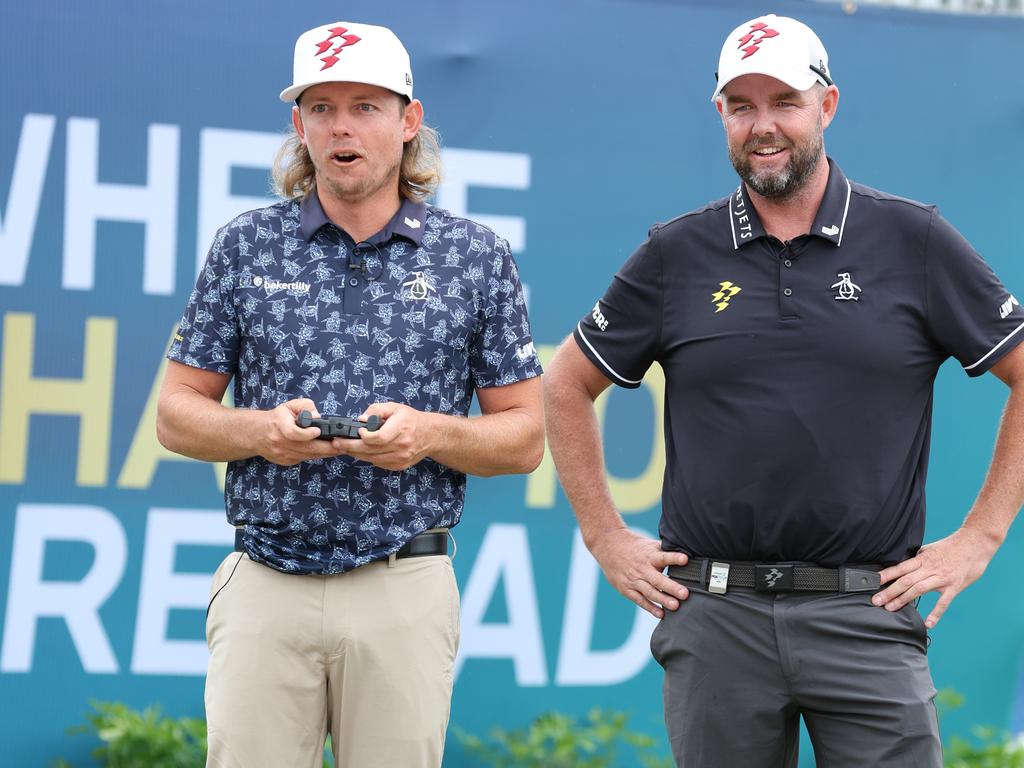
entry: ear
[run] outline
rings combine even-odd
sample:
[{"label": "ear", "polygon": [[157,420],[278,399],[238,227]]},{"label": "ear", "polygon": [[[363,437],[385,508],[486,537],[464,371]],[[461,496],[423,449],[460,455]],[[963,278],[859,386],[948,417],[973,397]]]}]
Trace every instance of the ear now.
[{"label": "ear", "polygon": [[724,117],[724,113],[723,96],[717,96],[714,102],[716,109],[720,115]]},{"label": "ear", "polygon": [[304,127],[301,119],[300,109],[297,105],[292,107],[292,118],[293,126],[300,140],[305,145]]},{"label": "ear", "polygon": [[415,99],[405,106],[403,116],[403,142],[407,142],[413,139],[418,132],[422,123],[424,112],[422,103],[419,100]]},{"label": "ear", "polygon": [[839,92],[835,84],[827,87],[822,100],[822,127],[825,128],[831,123],[835,116],[837,111],[839,98]]}]

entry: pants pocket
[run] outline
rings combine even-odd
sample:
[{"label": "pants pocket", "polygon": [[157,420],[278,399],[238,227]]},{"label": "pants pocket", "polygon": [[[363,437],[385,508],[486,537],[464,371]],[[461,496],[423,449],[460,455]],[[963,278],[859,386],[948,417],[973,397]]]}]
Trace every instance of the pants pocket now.
[{"label": "pants pocket", "polygon": [[215,600],[231,581],[240,562],[245,557],[244,553],[232,552],[225,557],[214,574],[211,584],[210,595],[206,612],[207,619],[209,619],[210,611]]}]

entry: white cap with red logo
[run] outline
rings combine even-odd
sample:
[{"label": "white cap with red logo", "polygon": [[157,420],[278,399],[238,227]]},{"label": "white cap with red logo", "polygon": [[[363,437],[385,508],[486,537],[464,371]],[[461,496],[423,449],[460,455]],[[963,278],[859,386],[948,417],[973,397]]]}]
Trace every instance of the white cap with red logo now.
[{"label": "white cap with red logo", "polygon": [[293,84],[280,93],[281,101],[296,100],[307,87],[326,82],[354,82],[378,86],[412,99],[413,82],[409,55],[398,37],[389,29],[381,26],[344,22],[337,22],[317,27],[302,34],[295,42]]},{"label": "white cap with red logo", "polygon": [[828,68],[828,55],[820,39],[809,27],[797,20],[772,14],[759,17],[737,27],[728,37],[723,45],[716,74],[717,84],[711,100],[716,99],[727,84],[738,77],[748,74],[761,74],[775,78],[800,91],[806,90],[817,82],[827,85],[833,84]]}]

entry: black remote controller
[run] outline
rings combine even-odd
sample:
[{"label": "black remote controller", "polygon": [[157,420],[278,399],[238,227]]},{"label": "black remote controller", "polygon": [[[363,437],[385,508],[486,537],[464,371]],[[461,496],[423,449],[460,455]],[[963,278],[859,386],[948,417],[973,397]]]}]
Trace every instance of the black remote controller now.
[{"label": "black remote controller", "polygon": [[312,427],[318,427],[320,431],[319,439],[329,440],[338,437],[352,439],[359,438],[359,429],[364,428],[371,432],[376,431],[380,428],[382,422],[379,416],[375,415],[370,416],[366,422],[339,416],[328,416],[315,419],[309,411],[302,411],[296,419],[296,425],[303,428]]}]

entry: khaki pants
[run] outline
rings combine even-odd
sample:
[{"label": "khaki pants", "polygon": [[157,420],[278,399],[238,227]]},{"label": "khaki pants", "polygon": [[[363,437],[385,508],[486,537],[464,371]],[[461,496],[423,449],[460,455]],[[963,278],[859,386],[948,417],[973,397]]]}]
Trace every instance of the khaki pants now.
[{"label": "khaki pants", "polygon": [[326,732],[330,731],[337,768],[437,768],[441,765],[459,633],[459,598],[450,559],[446,556],[425,556],[373,563],[344,574],[327,576],[285,574],[252,561],[245,554],[231,553],[221,564],[213,579],[206,631],[210,654],[205,696],[209,738],[208,768],[320,768]]}]

